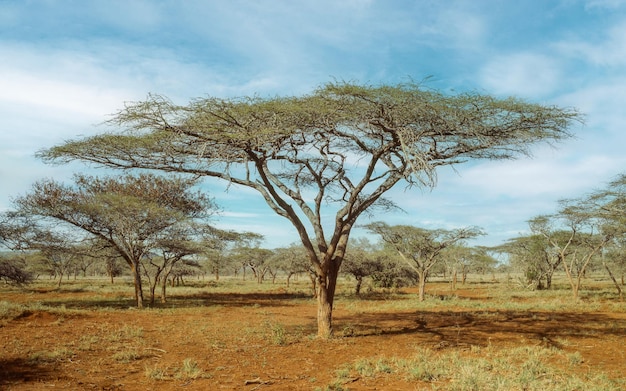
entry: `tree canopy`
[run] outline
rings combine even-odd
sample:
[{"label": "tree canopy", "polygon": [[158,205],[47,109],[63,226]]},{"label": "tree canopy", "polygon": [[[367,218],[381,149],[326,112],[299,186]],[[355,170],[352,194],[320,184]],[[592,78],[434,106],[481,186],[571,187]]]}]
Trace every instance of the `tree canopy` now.
[{"label": "tree canopy", "polygon": [[65,185],[52,180],[43,180],[34,184],[31,192],[15,200],[18,215],[64,223],[68,227],[73,227],[75,232],[91,235],[110,245],[129,265],[134,276],[137,305],[142,308],[143,300],[140,272],[141,260],[157,248],[166,248],[172,241],[174,232],[180,232],[181,225],[193,219],[203,219],[209,216],[214,207],[213,202],[204,194],[193,190],[196,181],[191,179],[168,177],[146,174],[99,178],[86,175],[76,174],[74,185]]},{"label": "tree canopy", "polygon": [[[570,136],[569,127],[581,117],[575,110],[529,103],[516,98],[500,99],[478,93],[446,94],[411,83],[376,86],[337,82],[323,85],[310,94],[298,97],[249,97],[226,99],[210,97],[195,100],[182,107],[161,96],[151,95],[145,101],[128,104],[108,122],[124,132],[111,132],[66,143],[38,153],[45,161],[64,162],[80,160],[115,168],[130,169],[141,168],[213,177],[257,190],[277,214],[288,219],[297,231],[317,274],[318,284],[318,332],[320,336],[330,336],[333,299],[338,271],[343,259],[351,230],[360,215],[375,206],[390,207],[394,203],[382,196],[400,181],[419,186],[435,185],[437,167],[462,163],[470,159],[507,159],[529,154],[534,143],[559,141]],[[330,210],[332,217],[324,221]]]}]

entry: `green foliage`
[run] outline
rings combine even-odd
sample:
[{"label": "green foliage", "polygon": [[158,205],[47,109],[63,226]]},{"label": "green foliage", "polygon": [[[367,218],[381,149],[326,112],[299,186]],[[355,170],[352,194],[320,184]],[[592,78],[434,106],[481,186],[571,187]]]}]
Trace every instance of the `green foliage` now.
[{"label": "green foliage", "polygon": [[287,344],[287,333],[285,327],[281,324],[275,323],[270,321],[266,321],[265,326],[268,331],[268,335],[269,339],[273,344],[277,345],[282,346]]}]

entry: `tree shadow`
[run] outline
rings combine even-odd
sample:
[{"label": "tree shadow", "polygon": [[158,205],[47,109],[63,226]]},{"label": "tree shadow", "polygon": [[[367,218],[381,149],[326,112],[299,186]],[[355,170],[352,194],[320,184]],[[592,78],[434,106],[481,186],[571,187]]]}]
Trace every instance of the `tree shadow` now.
[{"label": "tree shadow", "polygon": [[[298,292],[290,293],[277,292],[257,293],[215,293],[205,292],[188,295],[167,295],[167,303],[161,303],[159,297],[155,298],[155,304],[149,304],[149,297],[144,294],[144,304],[145,308],[164,309],[170,309],[175,308],[179,309],[218,306],[233,307],[247,307],[251,306],[274,307],[281,307],[299,305],[302,299],[311,299],[310,295]],[[111,309],[136,309],[136,301],[132,298],[125,299],[119,298],[88,298],[82,297],[74,299],[70,298],[41,301],[43,305],[54,308],[60,308],[82,310]]]},{"label": "tree shadow", "polygon": [[500,311],[482,311],[422,311],[406,313],[371,313],[337,317],[334,322],[337,329],[349,326],[352,332],[351,336],[390,335],[409,334],[415,336],[416,340],[423,339],[431,342],[436,346],[487,346],[492,342],[518,342],[522,338],[544,346],[562,348],[560,340],[571,338],[601,338],[608,335],[626,337],[626,323],[623,318],[610,316],[605,314],[560,312]]},{"label": "tree shadow", "polygon": [[27,359],[20,358],[8,359],[4,359],[0,358],[0,389],[4,389],[3,387],[17,384],[48,380],[53,376],[54,369],[49,366],[45,366]]}]

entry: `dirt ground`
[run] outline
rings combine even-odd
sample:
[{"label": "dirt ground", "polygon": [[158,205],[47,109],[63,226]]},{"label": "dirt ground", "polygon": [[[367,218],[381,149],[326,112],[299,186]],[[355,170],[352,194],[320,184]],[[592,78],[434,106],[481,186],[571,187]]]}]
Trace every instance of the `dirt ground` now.
[{"label": "dirt ground", "polygon": [[[618,380],[626,376],[626,313],[602,310],[592,312],[558,311],[465,310],[448,307],[441,309],[431,306],[423,310],[359,311],[338,301],[334,315],[335,339],[325,341],[316,339],[315,302],[303,296],[295,299],[279,290],[260,293],[240,294],[203,292],[192,297],[172,298],[173,308],[136,310],[114,298],[94,298],[94,292],[72,292],[50,289],[27,294],[0,292],[0,301],[19,303],[36,301],[60,306],[58,311],[28,311],[0,326],[0,390],[303,390],[326,389],[336,376],[337,369],[359,358],[386,357],[409,357],[420,347],[444,351],[456,350],[471,356],[472,346],[509,347],[522,344],[549,346],[581,354],[584,368],[592,368]],[[390,376],[351,378],[344,387],[351,390],[402,390],[431,389],[431,385]],[[459,298],[481,299],[482,290],[459,290],[455,292]]]}]

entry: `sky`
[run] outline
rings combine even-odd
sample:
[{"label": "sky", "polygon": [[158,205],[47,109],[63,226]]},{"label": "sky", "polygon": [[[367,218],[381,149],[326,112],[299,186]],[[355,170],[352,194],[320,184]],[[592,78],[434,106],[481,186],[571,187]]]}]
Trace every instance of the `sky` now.
[{"label": "sky", "polygon": [[[586,120],[570,129],[576,136],[553,147],[543,146],[533,149],[533,157],[509,161],[476,161],[440,170],[435,189],[395,187],[390,194],[403,210],[362,219],[360,223],[383,220],[391,224],[407,224],[428,228],[482,227],[488,234],[471,244],[492,246],[528,232],[528,220],[537,215],[556,212],[558,199],[575,198],[601,187],[626,169],[626,0],[412,0],[220,0],[89,0],[0,0],[0,212],[12,209],[12,200],[28,192],[34,182],[47,177],[68,183],[73,173],[89,170],[84,164],[46,165],[34,156],[37,151],[74,139],[104,132],[102,123],[129,102],[144,100],[150,93],[163,94],[181,105],[197,97],[290,96],[305,94],[328,81],[343,80],[371,84],[391,84],[424,79],[427,86],[449,94],[471,91],[502,97],[515,96],[534,103],[576,108]],[[223,211],[214,222],[218,227],[263,233],[266,248],[285,246],[297,241],[296,233],[283,218],[276,216],[256,193],[245,189],[228,189],[223,184],[207,183],[207,187]],[[357,227],[354,236],[365,234]]]}]

